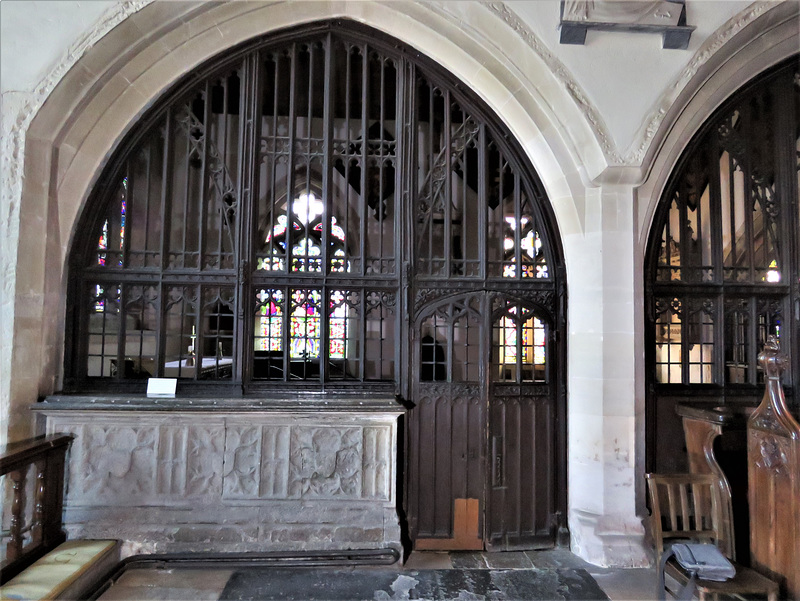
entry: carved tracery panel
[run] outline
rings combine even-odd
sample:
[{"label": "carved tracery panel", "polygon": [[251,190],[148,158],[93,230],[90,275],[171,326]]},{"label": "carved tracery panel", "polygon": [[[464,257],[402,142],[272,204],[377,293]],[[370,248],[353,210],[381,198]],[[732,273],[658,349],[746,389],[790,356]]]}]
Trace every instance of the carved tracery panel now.
[{"label": "carved tracery panel", "polygon": [[548,310],[553,308],[560,263],[554,228],[542,185],[492,113],[448,73],[403,48],[400,43],[348,22],[329,22],[254,41],[191,72],[131,129],[102,173],[88,203],[71,256],[71,278],[66,387],[141,390],[147,377],[177,377],[183,386],[260,390],[294,387],[337,390],[349,386],[408,392],[410,330],[402,317],[416,310],[406,292],[434,286],[452,294],[496,281],[550,297]]}]

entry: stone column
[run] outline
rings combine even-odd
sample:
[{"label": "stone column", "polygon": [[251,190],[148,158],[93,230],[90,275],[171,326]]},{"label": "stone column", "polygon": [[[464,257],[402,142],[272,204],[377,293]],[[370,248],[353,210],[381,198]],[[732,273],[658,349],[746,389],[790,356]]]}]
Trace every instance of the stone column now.
[{"label": "stone column", "polygon": [[640,312],[635,283],[641,269],[634,232],[633,186],[607,185],[587,191],[584,232],[564,237],[567,261],[569,294],[568,353],[568,504],[572,551],[589,561],[602,566],[640,566],[650,564],[643,546],[644,527],[636,512],[637,468],[637,411],[642,402],[636,399],[635,379],[637,367],[637,316]]}]

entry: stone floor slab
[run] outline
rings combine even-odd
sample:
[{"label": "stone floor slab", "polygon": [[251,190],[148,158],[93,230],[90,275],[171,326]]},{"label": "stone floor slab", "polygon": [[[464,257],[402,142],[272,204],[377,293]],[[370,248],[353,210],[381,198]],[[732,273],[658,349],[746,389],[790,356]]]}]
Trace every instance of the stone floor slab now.
[{"label": "stone floor slab", "polygon": [[357,569],[277,568],[249,568],[234,572],[219,601],[343,601],[387,601],[404,599],[457,600],[528,601],[561,599],[586,601],[609,599],[585,570],[524,570],[466,569],[426,570],[395,572]]},{"label": "stone floor slab", "polygon": [[450,557],[453,568],[464,569],[484,569],[488,567],[484,559],[484,553],[478,552],[451,552]]},{"label": "stone floor slab", "polygon": [[525,553],[521,552],[488,553],[483,557],[489,568],[502,569],[532,569],[534,566],[531,560]]}]

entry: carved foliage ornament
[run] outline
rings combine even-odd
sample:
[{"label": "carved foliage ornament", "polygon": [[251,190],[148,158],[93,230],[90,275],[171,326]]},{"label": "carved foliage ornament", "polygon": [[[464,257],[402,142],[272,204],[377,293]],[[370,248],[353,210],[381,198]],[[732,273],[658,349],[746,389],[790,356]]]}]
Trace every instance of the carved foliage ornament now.
[{"label": "carved foliage ornament", "polygon": [[154,485],[153,470],[155,464],[156,446],[156,431],[150,428],[107,426],[88,426],[84,429],[83,450],[84,459],[82,479],[84,483],[84,494],[88,497],[96,496],[98,500],[122,497],[138,497],[152,494]]},{"label": "carved foliage ornament", "polygon": [[760,441],[758,451],[760,456],[756,463],[758,467],[770,470],[776,475],[786,475],[787,469],[787,464],[789,460],[787,445],[785,441],[779,440],[772,436],[767,436]]},{"label": "carved foliage ornament", "polygon": [[336,429],[327,427],[307,428],[293,428],[291,440],[290,471],[290,492],[291,496],[310,497],[343,497],[358,498],[361,490],[362,439],[361,428]]}]

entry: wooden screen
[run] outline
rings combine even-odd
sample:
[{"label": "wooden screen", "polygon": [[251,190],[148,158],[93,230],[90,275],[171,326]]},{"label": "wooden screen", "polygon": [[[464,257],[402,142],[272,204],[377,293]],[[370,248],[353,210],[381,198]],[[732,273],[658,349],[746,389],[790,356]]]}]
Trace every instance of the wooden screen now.
[{"label": "wooden screen", "polygon": [[800,274],[798,192],[800,157],[800,74],[796,58],[746,86],[721,108],[691,143],[670,180],[655,219],[648,248],[646,283],[648,388],[647,413],[648,470],[664,472],[685,470],[685,457],[676,450],[674,441],[683,439],[674,405],[685,400],[704,400],[716,404],[738,401],[756,402],[765,381],[756,357],[769,336],[775,336],[792,357],[792,367],[784,382],[792,388],[796,385],[798,362],[796,327],[798,318],[798,278]]}]

